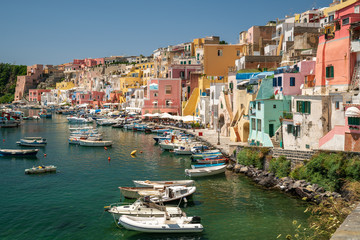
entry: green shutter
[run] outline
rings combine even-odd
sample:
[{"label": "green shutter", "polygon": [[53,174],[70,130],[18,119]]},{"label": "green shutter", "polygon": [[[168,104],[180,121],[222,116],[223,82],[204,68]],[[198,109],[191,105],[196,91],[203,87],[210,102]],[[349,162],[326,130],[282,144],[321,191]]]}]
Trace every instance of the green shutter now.
[{"label": "green shutter", "polygon": [[305,113],[306,102],[304,101],[302,101],[302,107],[301,112],[304,113]]},{"label": "green shutter", "polygon": [[332,65],[330,68],[331,74],[330,72],[331,77],[334,77],[334,67]]}]

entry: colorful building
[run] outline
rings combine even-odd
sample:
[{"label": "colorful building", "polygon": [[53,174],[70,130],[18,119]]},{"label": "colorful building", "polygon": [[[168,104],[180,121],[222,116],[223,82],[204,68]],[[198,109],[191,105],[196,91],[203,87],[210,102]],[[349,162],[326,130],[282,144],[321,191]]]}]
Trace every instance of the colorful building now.
[{"label": "colorful building", "polygon": [[23,76],[19,76],[18,75],[16,84],[14,100],[17,101],[22,100],[25,95],[27,94],[28,90],[32,88],[36,88],[39,81],[43,76],[43,65],[39,64],[35,64],[37,65],[29,66],[27,68],[27,74]]},{"label": "colorful building", "polygon": [[175,115],[181,115],[181,79],[152,79],[147,82],[147,90],[145,93],[144,105],[142,109],[142,114],[151,113],[169,113]]},{"label": "colorful building", "polygon": [[48,89],[30,89],[29,92],[29,96],[28,100],[31,102],[35,102],[37,103],[41,102],[41,94],[44,92],[49,92],[52,90]]}]

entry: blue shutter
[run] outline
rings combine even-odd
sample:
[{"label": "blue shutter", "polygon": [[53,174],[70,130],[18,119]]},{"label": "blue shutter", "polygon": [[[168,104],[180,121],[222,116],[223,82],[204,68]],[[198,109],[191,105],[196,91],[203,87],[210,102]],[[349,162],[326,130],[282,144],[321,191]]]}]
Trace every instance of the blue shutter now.
[{"label": "blue shutter", "polygon": [[278,86],[282,86],[282,77],[278,77]]}]

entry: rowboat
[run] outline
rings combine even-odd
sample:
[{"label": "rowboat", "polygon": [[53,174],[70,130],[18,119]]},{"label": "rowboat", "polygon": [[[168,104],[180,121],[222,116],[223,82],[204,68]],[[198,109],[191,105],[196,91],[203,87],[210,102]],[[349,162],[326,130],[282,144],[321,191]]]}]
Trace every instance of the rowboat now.
[{"label": "rowboat", "polygon": [[178,217],[186,215],[179,207],[171,206],[165,206],[150,202],[146,202],[141,198],[131,204],[125,203],[121,203],[111,204],[110,206],[106,206],[105,210],[114,216],[117,221],[122,215],[126,215],[142,217],[163,217],[166,215],[173,217],[178,216]]},{"label": "rowboat", "polygon": [[141,232],[154,233],[194,233],[203,231],[203,227],[200,223],[201,221],[200,217],[163,217],[157,218],[153,217],[151,218],[137,217],[124,215],[120,217],[120,218],[118,223],[128,230],[132,230]]},{"label": "rowboat", "polygon": [[25,174],[37,174],[41,173],[56,172],[57,167],[53,165],[48,165],[50,166],[42,166],[34,167],[27,169],[25,169]]},{"label": "rowboat", "polygon": [[35,156],[39,150],[40,149],[0,149],[0,156]]},{"label": "rowboat", "polygon": [[107,147],[112,145],[112,141],[102,141],[86,140],[80,140],[79,143],[80,146],[84,146],[101,147]]},{"label": "rowboat", "polygon": [[193,186],[194,184],[194,180],[183,180],[165,181],[151,181],[147,180],[143,181],[137,180],[133,180],[134,183],[136,187],[152,187],[156,185],[171,186]]},{"label": "rowboat", "polygon": [[216,175],[217,174],[224,173],[226,169],[226,165],[220,165],[222,166],[217,166],[201,168],[191,169],[185,169],[185,174],[191,177],[199,177]]},{"label": "rowboat", "polygon": [[21,139],[16,143],[19,145],[23,146],[40,147],[44,147],[47,143],[46,139],[44,139],[40,137],[26,137],[28,138]]},{"label": "rowboat", "polygon": [[192,169],[200,168],[209,167],[220,166],[226,164],[224,163],[216,163],[214,164],[202,164],[194,165],[190,166],[192,167]]},{"label": "rowboat", "polygon": [[211,164],[224,163],[228,162],[228,159],[226,158],[208,158],[200,160],[199,159],[195,161],[199,164]]},{"label": "rowboat", "polygon": [[67,117],[68,122],[71,123],[83,124],[88,123],[92,123],[93,121],[93,119],[92,118],[76,117]]}]

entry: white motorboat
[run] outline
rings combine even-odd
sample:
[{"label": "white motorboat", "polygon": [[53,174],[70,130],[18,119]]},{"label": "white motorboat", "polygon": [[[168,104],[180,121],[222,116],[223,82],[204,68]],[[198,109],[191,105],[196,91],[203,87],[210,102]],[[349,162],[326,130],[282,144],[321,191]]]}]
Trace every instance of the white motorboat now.
[{"label": "white motorboat", "polygon": [[196,191],[196,187],[194,186],[189,187],[181,186],[173,186],[169,187],[166,187],[165,190],[159,190],[158,193],[154,193],[153,189],[149,192],[145,190],[143,191],[138,191],[139,195],[142,196],[150,196],[150,201],[153,202],[157,203],[162,202],[167,202],[176,201],[184,198],[189,197]]},{"label": "white motorboat", "polygon": [[93,121],[93,119],[92,118],[76,117],[67,117],[68,122],[71,123],[83,124],[88,123],[92,123]]},{"label": "white motorboat", "polygon": [[68,129],[72,132],[77,131],[88,131],[93,129],[93,127],[89,126],[86,126],[82,127],[78,127],[70,128]]},{"label": "white motorboat", "polygon": [[119,122],[113,119],[110,119],[106,118],[104,119],[98,119],[96,120],[96,124],[100,126],[110,126],[115,124]]},{"label": "white motorboat", "polygon": [[40,149],[0,149],[0,156],[35,156],[39,150]]},{"label": "white motorboat", "polygon": [[141,232],[156,233],[194,233],[203,231],[203,227],[200,223],[201,221],[200,217],[169,217],[167,216],[158,218],[154,217],[148,218],[123,215],[120,218],[118,223],[128,230],[132,230]]},{"label": "white motorboat", "polygon": [[161,181],[151,181],[147,180],[143,181],[139,180],[133,180],[134,183],[136,187],[152,187],[157,185],[170,186],[193,186],[194,184],[194,180],[179,180]]},{"label": "white motorboat", "polygon": [[25,169],[25,174],[34,174],[43,173],[52,172],[56,172],[57,167],[53,165],[48,165],[50,166],[42,166],[34,167],[27,169]]},{"label": "white motorboat", "polygon": [[140,197],[142,196],[140,194],[139,196],[139,191],[145,191],[149,194],[151,195],[158,194],[159,190],[164,190],[164,186],[158,185],[160,186],[148,187],[119,187],[121,193],[125,198],[132,199],[136,199]]},{"label": "white motorboat", "polygon": [[191,177],[199,177],[215,175],[217,174],[224,173],[226,169],[226,165],[219,165],[221,166],[206,167],[202,168],[190,169],[185,169],[186,176],[187,175]]},{"label": "white motorboat", "polygon": [[82,146],[100,147],[107,147],[112,145],[112,141],[102,141],[86,140],[79,140],[79,145]]},{"label": "white motorboat", "polygon": [[79,145],[80,144],[80,140],[86,140],[97,141],[101,141],[102,139],[102,137],[100,136],[70,136],[68,140],[68,143],[71,144]]},{"label": "white motorboat", "polygon": [[166,215],[173,217],[178,216],[178,217],[187,215],[179,207],[173,206],[165,206],[150,202],[143,201],[142,199],[138,199],[138,200],[131,204],[125,203],[116,204],[112,204],[106,207],[105,211],[111,213],[117,220],[123,215],[128,215],[142,217],[162,217]]},{"label": "white motorboat", "polygon": [[189,146],[179,146],[179,147],[174,149],[175,154],[180,155],[192,155],[191,147]]}]

